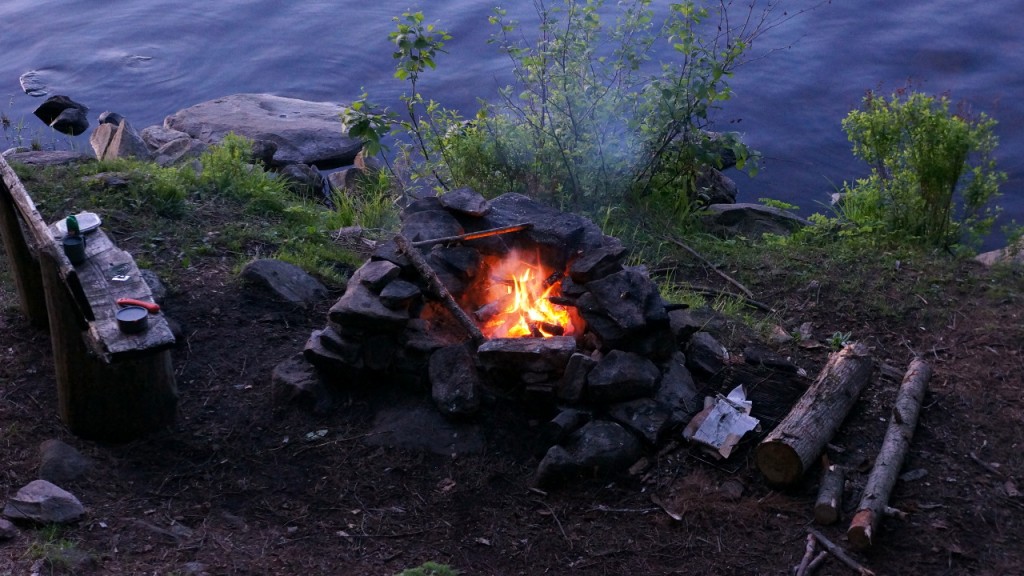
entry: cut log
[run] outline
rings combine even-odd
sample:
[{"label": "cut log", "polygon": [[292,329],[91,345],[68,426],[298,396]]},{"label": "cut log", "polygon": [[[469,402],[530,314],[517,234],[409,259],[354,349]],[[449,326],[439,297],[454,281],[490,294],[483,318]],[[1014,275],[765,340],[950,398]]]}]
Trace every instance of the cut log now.
[{"label": "cut log", "polygon": [[830,465],[823,472],[817,499],[814,509],[814,519],[817,524],[824,525],[829,525],[838,521],[842,504],[842,500],[845,478],[845,472],[842,467],[835,465]]},{"label": "cut log", "polygon": [[889,498],[910,445],[931,374],[931,366],[922,360],[916,358],[910,365],[901,384],[882,446],[869,477],[856,513],[847,532],[847,538],[854,549],[866,549],[872,545],[882,519],[886,514]]},{"label": "cut log", "polygon": [[866,345],[859,343],[851,343],[832,356],[817,378],[785,418],[759,445],[756,452],[757,466],[768,482],[775,485],[784,486],[797,482],[816,459],[841,424],[868,382],[872,368],[872,360]]}]

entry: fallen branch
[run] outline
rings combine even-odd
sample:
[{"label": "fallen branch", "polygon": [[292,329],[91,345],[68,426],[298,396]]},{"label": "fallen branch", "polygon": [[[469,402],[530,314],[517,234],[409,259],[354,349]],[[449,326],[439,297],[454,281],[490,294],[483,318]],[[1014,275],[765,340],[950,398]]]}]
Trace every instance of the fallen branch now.
[{"label": "fallen branch", "polygon": [[862,565],[847,554],[843,549],[832,542],[817,530],[811,529],[809,531],[820,544],[832,555],[840,561],[862,576],[875,576],[875,573]]},{"label": "fallen branch", "polygon": [[756,448],[756,461],[758,468],[769,483],[776,485],[789,485],[797,482],[816,460],[825,446],[836,432],[869,380],[872,369],[872,360],[866,344],[853,342],[831,356],[816,380],[808,389],[789,413]]},{"label": "fallen branch", "polygon": [[761,311],[767,313],[773,313],[775,310],[766,304],[741,295],[736,294],[723,290],[680,282],[675,284],[684,289],[698,294],[719,297],[735,298],[747,306]]},{"label": "fallen branch", "polygon": [[821,551],[808,565],[804,572],[801,576],[812,576],[828,556],[828,551]]},{"label": "fallen branch", "polygon": [[814,555],[816,541],[813,535],[809,533],[806,539],[806,543],[805,552],[799,564],[794,568],[794,576],[805,576],[809,566],[813,559]]},{"label": "fallen branch", "polygon": [[885,515],[889,498],[910,445],[931,374],[931,368],[924,360],[916,359],[911,362],[900,387],[883,443],[865,487],[860,504],[847,532],[847,538],[855,549],[866,549],[872,545],[882,519]]},{"label": "fallen branch", "polygon": [[723,272],[691,247],[676,238],[668,237],[663,237],[668,241],[672,242],[692,255],[714,271],[717,274],[725,280],[738,288],[751,300],[755,299],[754,294],[742,284],[727,274]]},{"label": "fallen branch", "polygon": [[417,247],[450,242],[472,240],[521,231],[532,228],[533,224],[529,223],[523,223],[509,226],[445,237],[411,242],[411,246]]},{"label": "fallen branch", "polygon": [[416,247],[413,247],[407,238],[398,233],[394,239],[399,250],[409,258],[414,267],[446,308],[471,337],[474,343],[478,345],[484,342],[485,338],[477,325],[458,304]]}]

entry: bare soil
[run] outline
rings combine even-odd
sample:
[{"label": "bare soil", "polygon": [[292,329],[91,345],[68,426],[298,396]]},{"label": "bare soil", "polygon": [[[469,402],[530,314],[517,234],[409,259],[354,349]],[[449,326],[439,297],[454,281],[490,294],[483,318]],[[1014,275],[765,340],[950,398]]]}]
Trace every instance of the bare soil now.
[{"label": "bare soil", "polygon": [[[28,327],[7,287],[0,319],[0,499],[37,477],[40,443],[54,437],[69,443],[94,461],[91,472],[66,486],[89,509],[86,519],[59,531],[59,542],[43,527],[22,526],[17,538],[0,543],[0,574],[364,574],[390,575],[433,559],[472,575],[539,574],[788,574],[802,556],[818,479],[816,469],[796,488],[779,492],[765,485],[752,460],[753,437],[730,461],[711,463],[681,442],[673,442],[629,473],[542,492],[532,487],[532,475],[545,447],[539,441],[542,416],[517,407],[492,405],[477,423],[487,442],[482,454],[447,456],[367,444],[377,411],[409,399],[383,382],[354,383],[329,415],[275,404],[270,374],[275,365],[299,352],[312,329],[322,328],[330,301],[313,310],[290,308],[236,280],[226,265],[214,257],[194,264],[188,281],[175,285],[163,308],[182,325],[184,336],[173,353],[181,401],[175,427],[125,445],[100,444],[75,438],[60,422],[48,335]],[[898,483],[890,503],[908,513],[906,519],[887,519],[880,545],[855,557],[878,574],[1024,574],[1024,476],[1024,376],[1024,295],[1020,273],[994,273],[967,262],[950,282],[923,291],[906,287],[930,282],[928,272],[904,263],[898,281],[862,280],[871,292],[847,293],[851,270],[821,267],[800,290],[783,288],[785,270],[767,269],[746,275],[758,299],[782,311],[776,320],[788,329],[811,321],[815,338],[777,347],[814,377],[827,360],[829,336],[846,331],[870,346],[877,362],[873,380],[827,451],[832,459],[852,466],[843,521],[820,530],[839,545],[885,429],[901,374],[916,353],[936,368],[904,470],[926,470],[924,477]],[[852,574],[851,570],[830,557],[818,574]],[[716,276],[691,265],[685,273],[711,281]],[[730,348],[740,350],[745,331],[738,330]],[[309,442],[307,434],[321,430],[327,433]]]}]

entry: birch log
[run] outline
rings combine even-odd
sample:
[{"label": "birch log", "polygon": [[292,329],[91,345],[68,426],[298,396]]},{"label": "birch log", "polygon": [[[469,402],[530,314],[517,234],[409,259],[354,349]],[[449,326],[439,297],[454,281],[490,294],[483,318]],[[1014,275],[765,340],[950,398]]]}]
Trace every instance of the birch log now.
[{"label": "birch log", "polygon": [[841,466],[831,465],[823,471],[818,495],[814,509],[814,519],[817,524],[824,525],[834,524],[839,519],[845,480],[845,471]]},{"label": "birch log", "polygon": [[769,483],[782,486],[790,485],[798,481],[817,458],[826,444],[836,432],[869,380],[872,368],[872,360],[867,347],[862,343],[851,343],[832,356],[815,381],[783,420],[759,445],[756,452],[757,466]]},{"label": "birch log", "polygon": [[883,443],[865,487],[862,498],[847,533],[848,540],[854,549],[866,549],[872,545],[882,519],[885,515],[890,495],[896,481],[912,439],[932,371],[930,365],[918,358],[910,364],[900,387]]}]

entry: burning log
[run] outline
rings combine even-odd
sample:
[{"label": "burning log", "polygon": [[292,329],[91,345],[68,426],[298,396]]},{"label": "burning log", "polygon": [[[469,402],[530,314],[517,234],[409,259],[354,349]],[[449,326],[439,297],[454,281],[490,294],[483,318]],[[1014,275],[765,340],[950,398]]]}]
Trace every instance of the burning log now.
[{"label": "burning log", "polygon": [[520,224],[458,235],[432,239],[411,242],[411,246],[415,247],[428,246],[434,244],[478,239],[522,231],[531,228],[532,224],[528,223]]},{"label": "burning log", "polygon": [[756,451],[757,467],[771,484],[788,485],[797,482],[835,433],[868,382],[872,367],[872,361],[867,346],[862,343],[852,343],[831,357],[816,380],[784,419],[760,444]]},{"label": "burning log", "polygon": [[849,543],[857,549],[866,549],[872,545],[880,523],[888,508],[888,501],[912,439],[932,369],[927,363],[916,358],[910,365],[903,379],[881,449],[863,492],[862,500],[847,532]]},{"label": "burning log", "polygon": [[473,314],[478,322],[485,324],[509,307],[510,303],[514,300],[514,295],[507,295],[497,300],[495,300],[477,309]]},{"label": "burning log", "polygon": [[446,308],[472,339],[474,343],[479,344],[486,340],[479,328],[458,304],[417,249],[403,235],[397,234],[394,239],[400,251],[407,256],[417,271]]}]

